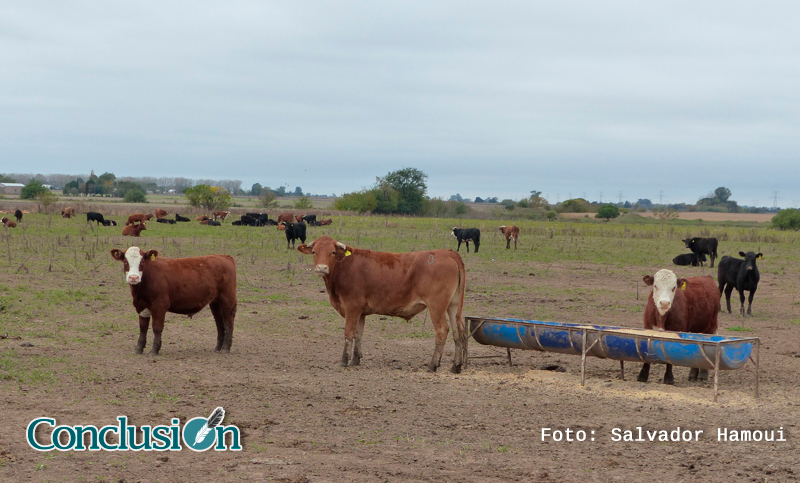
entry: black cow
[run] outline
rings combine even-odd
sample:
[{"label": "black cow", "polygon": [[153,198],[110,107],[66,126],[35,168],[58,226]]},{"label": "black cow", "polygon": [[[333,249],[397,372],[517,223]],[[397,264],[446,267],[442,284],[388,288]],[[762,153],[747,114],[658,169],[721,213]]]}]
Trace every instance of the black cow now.
[{"label": "black cow", "polygon": [[106,221],[101,213],[95,212],[87,212],[87,223],[96,222],[97,222],[98,226],[102,224],[105,226],[111,226],[107,224],[106,225]]},{"label": "black cow", "polygon": [[683,266],[700,266],[701,263],[707,260],[705,254],[699,255],[695,253],[685,253],[677,256],[672,260],[673,264]]},{"label": "black cow", "polygon": [[459,250],[461,245],[462,241],[466,244],[467,251],[469,254],[469,242],[472,241],[474,242],[474,251],[476,254],[479,250],[480,242],[480,230],[476,228],[472,228],[466,229],[454,227],[452,231],[452,235],[458,240],[458,244],[457,251]]},{"label": "black cow", "polygon": [[208,221],[207,225],[212,226],[221,226],[221,223],[215,220],[208,220]]},{"label": "black cow", "polygon": [[113,220],[109,219],[105,219],[103,222],[103,225],[106,226],[117,226],[117,222]]},{"label": "black cow", "polygon": [[161,223],[170,224],[175,224],[176,222],[177,221],[173,219],[161,218],[157,218],[157,222]]},{"label": "black cow", "polygon": [[302,217],[303,220],[310,225],[315,226],[316,226],[317,219],[317,215],[315,214],[310,214]]},{"label": "black cow", "polygon": [[290,242],[293,249],[295,244],[295,239],[300,239],[303,244],[306,240],[306,224],[303,222],[281,222],[285,227],[285,233],[287,241],[287,249],[291,248],[289,247]]},{"label": "black cow", "polygon": [[22,218],[23,218],[23,214],[21,210],[17,209],[16,211],[15,209],[14,215],[16,219],[17,223],[21,222]]},{"label": "black cow", "polygon": [[[710,258],[710,267],[714,267],[714,262],[717,257],[717,252],[718,242],[716,238],[705,238],[696,237],[692,238],[689,238],[682,240],[685,244],[686,248],[689,248],[694,254],[701,255],[708,254]],[[702,260],[700,264],[702,267]]]},{"label": "black cow", "polygon": [[746,253],[740,250],[739,255],[745,259],[738,259],[728,256],[723,256],[718,265],[718,278],[720,297],[724,291],[726,298],[728,312],[731,313],[731,293],[735,287],[739,293],[741,304],[740,313],[744,317],[744,303],[745,299],[744,290],[749,291],[747,315],[751,315],[751,309],[752,303],[760,277],[756,262],[755,260],[764,256],[760,253],[757,254],[751,251]]}]

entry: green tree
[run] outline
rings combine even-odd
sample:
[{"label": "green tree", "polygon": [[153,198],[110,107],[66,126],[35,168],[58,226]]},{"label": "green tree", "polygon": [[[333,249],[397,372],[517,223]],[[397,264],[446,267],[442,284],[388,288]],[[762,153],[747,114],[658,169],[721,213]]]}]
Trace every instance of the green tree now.
[{"label": "green tree", "polygon": [[297,186],[294,191],[293,194],[295,196],[302,196],[305,194],[300,186]]},{"label": "green tree", "polygon": [[41,193],[49,190],[41,185],[42,183],[34,179],[30,179],[28,182],[21,190],[20,199],[34,199]]},{"label": "green tree", "polygon": [[562,212],[582,213],[589,212],[591,208],[591,204],[583,198],[572,199],[566,200],[559,205],[559,211]]},{"label": "green tree", "polygon": [[359,192],[347,193],[336,199],[333,205],[334,209],[346,211],[353,211],[361,213],[371,212],[377,208],[378,201],[373,190],[363,190]]},{"label": "green tree", "polygon": [[420,170],[415,168],[405,168],[388,173],[384,178],[377,178],[377,186],[383,186],[387,185],[397,191],[399,197],[396,210],[398,213],[409,214],[416,214],[422,211],[424,198],[427,191],[427,186],[425,181],[428,176]]},{"label": "green tree", "polygon": [[529,198],[529,204],[531,208],[537,208],[541,207],[543,208],[547,206],[549,202],[545,198],[541,197],[541,191],[531,191],[531,195]]},{"label": "green tree", "polygon": [[4,174],[0,174],[0,183],[16,183],[16,180]]},{"label": "green tree", "polygon": [[277,206],[276,196],[274,192],[268,187],[262,189],[259,195],[259,206],[266,208],[272,208]]},{"label": "green tree", "polygon": [[127,190],[123,198],[125,202],[130,203],[146,203],[147,201],[146,194],[144,190],[138,187],[134,187],[134,188]]},{"label": "green tree", "polygon": [[598,213],[594,216],[597,218],[605,218],[607,223],[611,218],[615,218],[619,216],[620,212],[619,208],[613,204],[604,204],[600,206]]},{"label": "green tree", "polygon": [[716,197],[719,201],[721,203],[726,203],[730,197],[731,195],[731,190],[725,187],[718,187],[714,192],[714,193]]},{"label": "green tree", "polygon": [[258,183],[254,183],[252,186],[251,190],[251,194],[254,196],[260,196],[263,190],[262,184]]},{"label": "green tree", "polygon": [[557,218],[558,214],[556,211],[551,210],[547,212],[545,216],[549,221],[553,221]]},{"label": "green tree", "polygon": [[188,200],[190,205],[202,207],[209,211],[214,211],[227,209],[232,204],[232,198],[229,192],[223,188],[219,187],[213,187],[206,185],[198,185],[184,190],[184,195]]},{"label": "green tree", "polygon": [[782,230],[800,230],[800,210],[791,208],[789,209],[782,209],[772,218],[771,223],[773,227]]},{"label": "green tree", "polygon": [[293,205],[295,209],[308,209],[313,208],[313,205],[309,198],[305,196],[301,196],[297,201],[295,201]]}]

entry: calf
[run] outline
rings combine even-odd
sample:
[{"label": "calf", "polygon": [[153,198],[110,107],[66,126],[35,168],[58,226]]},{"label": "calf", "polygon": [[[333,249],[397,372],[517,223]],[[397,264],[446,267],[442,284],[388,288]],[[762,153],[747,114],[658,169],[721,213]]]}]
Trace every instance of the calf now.
[{"label": "calf", "polygon": [[122,230],[122,236],[130,236],[139,237],[142,230],[146,230],[146,222],[141,223],[132,225],[126,225]]},{"label": "calf", "polygon": [[87,212],[87,223],[96,222],[98,226],[102,223],[105,227],[110,225],[106,225],[106,221],[101,213],[95,212]]},{"label": "calf", "polygon": [[519,234],[519,227],[512,225],[508,226],[500,226],[499,230],[505,238],[507,242],[506,248],[509,249],[511,240],[513,238],[516,251],[517,247],[517,243]]},{"label": "calf", "polygon": [[161,218],[157,218],[157,222],[159,223],[170,224],[175,224],[176,222],[177,221],[173,219]]},{"label": "calf", "polygon": [[63,218],[70,218],[75,215],[75,208],[73,207],[67,207],[63,209],[62,209],[61,213]]},{"label": "calf", "polygon": [[[677,278],[672,271],[664,269],[659,271],[653,276],[648,275],[642,278],[645,284],[653,287],[648,299],[644,314],[644,329],[650,329],[707,334],[715,334],[718,327],[718,314],[720,306],[719,293],[712,277],[708,276]],[[709,372],[705,369],[691,368],[689,381],[707,380]],[[645,362],[638,376],[638,381],[647,382],[649,376],[650,364]],[[671,364],[667,364],[664,379],[664,384],[675,384]]]},{"label": "calf", "polygon": [[17,223],[21,222],[23,215],[22,211],[18,209],[16,209],[14,213],[14,217],[16,218]]},{"label": "calf", "polygon": [[208,305],[213,315],[217,329],[217,342],[214,352],[230,353],[237,303],[236,267],[233,258],[227,255],[211,255],[189,258],[168,259],[158,257],[157,250],[143,251],[137,247],[130,247],[124,252],[118,249],[111,250],[112,259],[123,262],[125,280],[130,286],[133,305],[139,317],[140,332],[135,352],[141,355],[146,343],[147,334],[152,318],[154,339],[150,354],[159,355],[166,312],[186,315],[191,317]]},{"label": "calf", "polygon": [[480,230],[476,228],[465,229],[454,227],[452,231],[452,234],[458,241],[457,251],[459,251],[462,240],[466,245],[467,252],[469,253],[469,241],[474,241],[474,251],[476,254],[479,250],[480,242]]},{"label": "calf", "polygon": [[190,218],[185,217],[178,214],[177,213],[175,218],[177,223],[178,222],[187,222],[191,221]]},{"label": "calf", "polygon": [[332,224],[332,219],[327,219],[329,220],[321,220],[317,222],[318,227],[319,226],[323,226],[330,225]]},{"label": "calf", "polygon": [[681,266],[699,266],[703,262],[707,261],[705,254],[699,255],[695,253],[685,253],[677,256],[672,260],[673,264]]},{"label": "calf", "polygon": [[301,243],[305,243],[306,239],[306,224],[302,222],[290,222],[288,223],[284,222],[282,226],[285,226],[285,233],[287,241],[287,249],[291,248],[289,247],[290,242],[293,249],[295,245],[295,239],[300,239]]},{"label": "calf", "polygon": [[212,211],[213,219],[216,220],[220,218],[224,221],[230,213],[230,211],[214,211],[213,213]]},{"label": "calf", "polygon": [[723,291],[725,292],[728,313],[731,313],[731,295],[732,291],[735,287],[739,294],[741,303],[740,314],[745,317],[744,304],[745,299],[744,290],[749,291],[747,315],[751,315],[751,309],[752,303],[760,277],[756,261],[755,260],[764,256],[760,253],[757,254],[751,251],[746,253],[740,251],[739,253],[744,259],[738,259],[728,256],[722,257],[718,266],[718,273],[719,295],[721,298]]},{"label": "calf", "polygon": [[165,210],[158,208],[155,211],[155,215],[157,219],[166,218],[166,217],[168,214],[169,213]]},{"label": "calf", "polygon": [[16,228],[17,226],[16,222],[7,218],[8,217],[3,217],[0,220],[6,228]]},{"label": "calf", "polygon": [[315,214],[312,214],[308,215],[302,216],[300,220],[297,221],[304,221],[310,225],[315,224],[316,224],[317,220],[317,215]]},{"label": "calf", "polygon": [[136,213],[138,214],[133,214],[129,216],[126,222],[126,226],[135,224],[136,222],[142,223],[146,221],[150,221],[154,214],[148,214]]},{"label": "calf", "polygon": [[103,221],[103,225],[106,226],[117,226],[117,222],[113,220],[109,219],[107,219]]},{"label": "calf", "polygon": [[345,341],[340,366],[358,366],[362,355],[361,343],[367,315],[377,314],[398,317],[408,320],[427,309],[435,331],[435,346],[433,356],[426,368],[434,372],[440,364],[449,329],[452,328],[455,345],[454,362],[450,372],[459,373],[467,364],[467,341],[469,334],[462,316],[466,282],[465,266],[460,256],[450,250],[441,249],[409,253],[385,253],[350,247],[324,235],[308,245],[299,245],[298,252],[313,256],[314,273],[322,278],[332,307],[345,319]]},{"label": "calf", "polygon": [[[694,253],[698,255],[703,255],[708,254],[710,258],[710,267],[714,267],[714,262],[717,257],[717,252],[718,242],[716,238],[705,238],[695,237],[693,238],[689,238],[682,240],[685,244],[686,248],[688,248]],[[702,260],[700,264],[702,267]]]}]

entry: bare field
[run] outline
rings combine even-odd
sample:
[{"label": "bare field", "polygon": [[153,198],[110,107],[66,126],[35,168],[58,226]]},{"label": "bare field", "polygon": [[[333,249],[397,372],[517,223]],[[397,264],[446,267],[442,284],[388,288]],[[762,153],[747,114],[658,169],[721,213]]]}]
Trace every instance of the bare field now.
[{"label": "bare field", "polygon": [[[423,370],[433,351],[432,327],[426,312],[411,321],[373,316],[367,318],[361,367],[338,368],[343,342],[343,321],[331,308],[321,280],[311,273],[310,259],[287,247],[282,231],[248,227],[151,224],[139,240],[120,236],[118,228],[89,228],[83,220],[32,214],[17,229],[0,232],[0,481],[280,481],[285,482],[544,481],[797,481],[800,477],[800,348],[800,248],[797,234],[755,229],[704,227],[721,235],[719,255],[758,250],[761,280],[750,318],[720,313],[720,334],[761,338],[760,398],[755,397],[755,366],[721,373],[719,403],[712,403],[713,382],[688,383],[688,368],[675,367],[676,385],[662,385],[663,366],[653,366],[650,383],[635,382],[640,365],[627,362],[623,381],[617,361],[588,358],[586,387],[580,386],[580,357],[516,350],[509,368],[505,350],[470,342],[470,366],[460,376],[447,373],[454,352],[450,338],[438,373]],[[673,256],[686,250],[680,240],[691,234],[686,228],[626,227],[603,223],[516,222],[521,228],[519,250],[507,250],[494,221],[475,221],[483,233],[480,253],[460,252],[469,272],[464,315],[640,327],[647,292],[641,276],[668,267]],[[165,258],[225,252],[237,261],[239,304],[231,354],[213,354],[216,331],[208,308],[192,318],[168,314],[160,357],[133,354],[139,327],[120,263],[112,260],[108,251],[132,245],[158,250]],[[243,451],[225,451],[35,451],[26,443],[26,427],[33,418],[52,417],[61,425],[114,425],[121,414],[133,425],[167,425],[209,415],[217,405],[226,408],[225,422],[241,429]],[[392,252],[456,247],[450,231],[456,219],[339,217],[328,227],[310,228],[310,240],[325,234],[359,247]],[[769,431],[782,441],[720,442],[720,429]],[[542,431],[585,431],[586,441],[543,440]],[[713,275],[716,267],[673,267],[680,276]],[[638,435],[638,428],[656,433],[656,441],[615,441],[616,435]],[[677,429],[701,435],[690,440],[657,441]],[[50,431],[39,431],[37,437],[45,441]]]},{"label": "bare field", "polygon": [[[706,212],[679,212],[678,219],[685,220],[702,220],[712,222],[735,221],[758,222],[769,222],[774,216],[774,214],[768,213],[764,214],[754,213],[728,213]],[[562,213],[560,216],[567,219],[590,218],[594,218],[595,213]],[[655,214],[649,211],[636,214],[645,217],[654,218]]]}]

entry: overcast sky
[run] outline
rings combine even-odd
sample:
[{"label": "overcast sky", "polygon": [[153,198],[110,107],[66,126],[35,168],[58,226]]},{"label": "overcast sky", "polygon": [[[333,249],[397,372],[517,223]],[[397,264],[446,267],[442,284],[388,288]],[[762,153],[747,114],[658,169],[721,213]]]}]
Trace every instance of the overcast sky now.
[{"label": "overcast sky", "polygon": [[741,205],[772,206],[777,191],[778,207],[800,207],[800,2],[484,1],[164,1],[32,1],[0,3],[0,172],[71,173],[112,172],[119,176],[180,176],[189,178],[240,179],[246,189],[252,185],[300,187],[307,192],[340,194],[372,186],[376,177],[407,166],[427,173],[429,196],[522,198],[539,189],[552,203],[575,197],[606,201],[649,199],[655,202],[693,202],[724,185]]}]

